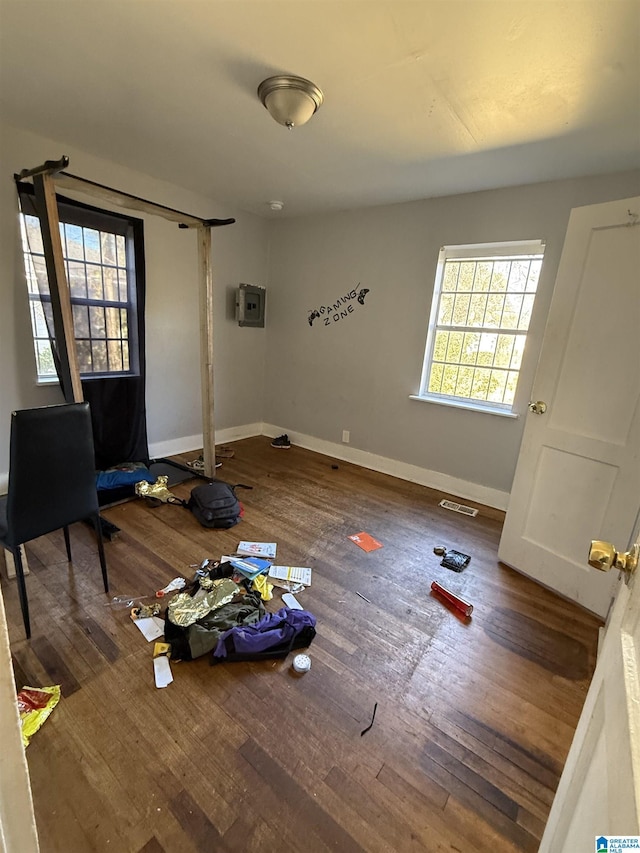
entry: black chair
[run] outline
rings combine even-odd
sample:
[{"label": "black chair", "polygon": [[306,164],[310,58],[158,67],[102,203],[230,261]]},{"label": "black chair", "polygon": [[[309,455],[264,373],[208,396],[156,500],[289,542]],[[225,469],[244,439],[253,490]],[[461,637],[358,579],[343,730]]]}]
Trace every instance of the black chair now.
[{"label": "black chair", "polygon": [[63,527],[68,560],[72,561],[68,525],[81,520],[90,519],[96,531],[105,593],[109,590],[97,495],[92,427],[89,403],[75,403],[16,411],[12,413],[10,441],[10,459],[8,494],[0,499],[0,543],[13,554],[22,613],[27,639],[31,636],[27,594],[20,550],[22,544]]}]

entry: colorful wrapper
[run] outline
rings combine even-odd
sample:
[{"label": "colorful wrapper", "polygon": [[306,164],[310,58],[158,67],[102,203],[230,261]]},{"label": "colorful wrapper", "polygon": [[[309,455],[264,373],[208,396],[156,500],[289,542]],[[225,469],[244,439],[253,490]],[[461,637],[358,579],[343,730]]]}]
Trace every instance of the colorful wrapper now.
[{"label": "colorful wrapper", "polygon": [[37,688],[26,686],[19,692],[17,698],[22,730],[22,740],[25,747],[29,744],[30,739],[46,720],[59,701],[61,694],[60,684],[49,687]]}]

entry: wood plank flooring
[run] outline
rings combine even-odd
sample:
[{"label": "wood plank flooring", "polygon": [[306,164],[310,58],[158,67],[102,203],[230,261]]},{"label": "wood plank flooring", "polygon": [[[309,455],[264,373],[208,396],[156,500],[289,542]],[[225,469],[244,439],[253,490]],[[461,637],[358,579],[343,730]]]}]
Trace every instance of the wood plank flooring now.
[{"label": "wood plank flooring", "polygon": [[[235,442],[235,455],[218,470],[219,478],[255,487],[239,493],[247,511],[243,523],[228,531],[206,531],[186,509],[167,505],[153,509],[136,500],[103,511],[122,531],[106,548],[112,595],[152,593],[177,575],[192,575],[190,565],[234,551],[240,539],[277,541],[279,563],[313,567],[313,585],[298,597],[318,619],[310,673],[295,677],[287,660],[209,666],[208,658],[173,664],[174,683],[160,691],[154,686],[150,647],[123,611],[106,606],[92,531],[82,524],[72,527],[73,565],[67,564],[61,531],[28,544],[32,641],[25,641],[14,582],[3,581],[17,686],[61,684],[63,699],[27,749],[42,851],[141,853],[332,851],[377,853],[431,851],[536,851],[595,664],[598,620],[500,564],[496,558],[503,514],[483,507],[474,519],[438,507],[443,494],[298,448],[275,450],[264,437]],[[474,604],[473,616],[466,620],[431,594],[430,583],[436,579]],[[460,575],[441,567],[432,549],[439,543],[471,555],[471,564]],[[346,538],[364,529],[385,545],[367,554]],[[171,490],[185,498],[195,482],[191,480]],[[374,726],[362,737],[360,733],[371,721],[374,703],[378,703]],[[281,607],[278,594],[268,609]]]}]

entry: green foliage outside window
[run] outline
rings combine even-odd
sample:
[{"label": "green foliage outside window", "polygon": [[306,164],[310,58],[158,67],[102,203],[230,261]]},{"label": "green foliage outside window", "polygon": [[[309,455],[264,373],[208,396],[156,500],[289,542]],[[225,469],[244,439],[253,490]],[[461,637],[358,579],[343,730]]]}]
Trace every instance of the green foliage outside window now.
[{"label": "green foliage outside window", "polygon": [[513,404],[542,263],[542,254],[520,255],[462,259],[448,257],[444,263],[437,307],[426,391],[430,394],[459,399],[463,399],[510,408]]}]

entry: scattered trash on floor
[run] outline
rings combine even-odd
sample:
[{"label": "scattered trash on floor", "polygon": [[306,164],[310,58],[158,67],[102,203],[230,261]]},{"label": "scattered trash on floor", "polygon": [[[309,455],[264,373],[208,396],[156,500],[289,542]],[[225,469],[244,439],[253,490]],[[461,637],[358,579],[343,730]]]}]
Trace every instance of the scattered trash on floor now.
[{"label": "scattered trash on floor", "polygon": [[309,656],[305,654],[299,654],[294,657],[292,664],[294,671],[299,674],[303,674],[309,671],[311,667],[311,660]]},{"label": "scattered trash on floor", "polygon": [[[192,580],[185,589],[176,596],[183,604],[169,606],[165,614],[165,641],[171,644],[171,660],[191,660],[211,652],[215,647],[221,634],[233,626],[245,626],[259,621],[265,612],[260,593],[251,589],[252,582],[234,568],[231,563],[223,558],[220,562],[208,562],[207,566],[196,571]],[[174,612],[177,605],[180,609]]]},{"label": "scattered trash on floor", "polygon": [[167,608],[167,617],[174,625],[185,628],[193,624],[215,610],[232,601],[238,593],[238,585],[230,578],[219,578],[213,579],[204,577],[198,579],[198,587],[195,592],[191,590],[178,594],[172,599]]},{"label": "scattered trash on floor", "polygon": [[269,583],[265,574],[259,574],[253,581],[252,587],[255,591],[259,592],[263,601],[270,601],[273,597],[273,584]]},{"label": "scattered trash on floor", "polygon": [[133,620],[137,620],[160,615],[161,606],[159,602],[155,601],[146,605],[140,605],[131,609],[131,613],[130,615]]},{"label": "scattered trash on floor", "polygon": [[367,727],[361,731],[360,735],[361,737],[369,731],[372,727],[373,726],[376,714],[378,704],[377,701],[374,705],[374,707],[371,722],[368,727]]},{"label": "scattered trash on floor", "polygon": [[136,602],[144,600],[152,596],[143,596],[133,597],[126,595],[114,596],[106,606],[110,606],[113,610],[124,609],[130,609]]},{"label": "scattered trash on floor", "polygon": [[162,656],[170,656],[171,648],[170,643],[160,642],[154,642],[153,655],[154,658]]},{"label": "scattered trash on floor", "polygon": [[150,506],[158,506],[163,503],[175,503],[180,504],[183,502],[167,489],[168,479],[168,475],[159,475],[157,479],[154,483],[150,483],[143,481],[136,483],[135,488],[136,495],[145,498]]},{"label": "scattered trash on floor", "polygon": [[153,657],[153,662],[155,683],[157,688],[165,688],[173,681],[173,677],[168,657],[165,656]]},{"label": "scattered trash on floor", "polygon": [[168,593],[177,590],[183,589],[186,585],[186,580],[182,577],[176,577],[168,584],[163,588],[159,590],[155,593],[156,597],[160,598],[164,597]]},{"label": "scattered trash on floor", "polygon": [[146,617],[133,619],[134,623],[148,642],[151,642],[158,639],[164,635],[164,621],[156,616],[153,617]]},{"label": "scattered trash on floor", "polygon": [[275,586],[284,590],[289,593],[296,594],[303,592],[306,588],[304,584],[295,582],[291,582],[269,576],[270,583]]},{"label": "scattered trash on floor", "polygon": [[269,576],[271,579],[282,580],[288,582],[305,586],[310,586],[312,581],[312,569],[308,567],[284,566],[272,565],[269,569]]},{"label": "scattered trash on floor", "polygon": [[447,548],[444,546],[440,545],[433,547],[433,553],[438,556],[444,556],[447,552]]},{"label": "scattered trash on floor", "polygon": [[433,581],[430,588],[436,593],[466,616],[470,617],[473,611],[473,605],[472,605],[443,586],[436,581]]},{"label": "scattered trash on floor", "polygon": [[361,533],[351,535],[347,537],[366,552],[371,552],[383,547],[383,545],[369,534],[365,532],[359,532]]},{"label": "scattered trash on floor", "polygon": [[61,692],[60,684],[48,687],[38,688],[26,686],[21,689],[17,695],[18,708],[21,722],[21,731],[23,746],[27,747],[32,737],[44,723],[60,700]]},{"label": "scattered trash on floor", "polygon": [[[119,596],[111,601],[115,609],[130,607],[130,617],[148,642],[154,641],[153,654],[156,685],[163,688],[173,680],[169,663],[192,659],[213,652],[213,662],[285,657],[293,650],[309,646],[315,636],[315,618],[291,595],[291,590],[302,591],[311,583],[311,568],[272,565],[278,547],[276,542],[240,541],[235,555],[223,556],[218,560],[207,557],[191,566],[195,571],[191,581],[178,576],[155,594],[160,598],[173,594],[166,607],[159,601],[131,606],[147,597]],[[274,599],[274,583],[286,586],[289,591],[282,599],[283,606],[276,612],[267,612],[263,604]],[[271,583],[271,571],[280,576]]]},{"label": "scattered trash on floor", "polygon": [[355,594],[365,601],[370,604],[373,603],[369,599],[359,592],[355,590]]},{"label": "scattered trash on floor", "polygon": [[446,550],[440,565],[456,572],[460,572],[464,570],[471,560],[470,556],[453,549]]},{"label": "scattered trash on floor", "polygon": [[257,557],[241,557],[225,556],[222,559],[231,563],[234,568],[249,580],[254,581],[260,575],[268,571],[271,565],[270,561]]},{"label": "scattered trash on floor", "polygon": [[276,559],[277,543],[273,542],[262,542],[246,541],[240,541],[236,553],[240,556],[251,556],[272,560]]}]

